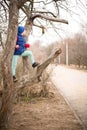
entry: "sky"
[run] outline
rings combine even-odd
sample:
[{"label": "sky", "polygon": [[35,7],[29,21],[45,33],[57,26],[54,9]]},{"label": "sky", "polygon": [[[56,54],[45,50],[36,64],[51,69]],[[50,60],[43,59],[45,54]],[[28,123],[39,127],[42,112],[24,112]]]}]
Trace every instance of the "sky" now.
[{"label": "sky", "polygon": [[[77,33],[82,31],[83,24],[84,25],[87,21],[86,22],[87,14],[87,0],[67,0],[67,3],[63,3],[63,5],[69,8],[69,9],[68,13],[65,9],[61,9],[60,7],[60,13],[59,18],[65,19],[68,20],[69,24],[68,25],[60,23],[55,23],[55,25],[58,29],[57,30],[58,34],[52,29],[54,28],[50,28],[48,29],[49,24],[48,26],[47,24],[47,30],[46,30],[44,35],[42,35],[42,31],[36,27],[33,28],[33,31],[29,37],[29,41],[32,43],[34,43],[36,40],[41,42],[41,43],[45,45],[46,43],[46,45],[59,40],[63,39],[67,37],[71,37]],[[56,11],[56,10],[53,4],[50,4],[50,7],[49,5],[44,7],[44,6],[42,2],[39,7],[39,11],[41,7],[42,8],[45,8],[50,11],[54,12],[55,15]],[[45,26],[46,23],[45,22],[41,20],[41,23],[42,21]]]}]

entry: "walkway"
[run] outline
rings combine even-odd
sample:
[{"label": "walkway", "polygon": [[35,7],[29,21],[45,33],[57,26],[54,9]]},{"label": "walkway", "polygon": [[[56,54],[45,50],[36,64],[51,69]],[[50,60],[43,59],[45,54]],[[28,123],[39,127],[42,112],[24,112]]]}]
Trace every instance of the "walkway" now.
[{"label": "walkway", "polygon": [[73,69],[68,68],[64,66],[56,66],[53,71],[52,74],[52,80],[55,85],[60,91],[63,95],[68,101],[70,105],[77,115],[81,121],[85,128],[85,130],[87,130],[87,72],[85,72]]}]

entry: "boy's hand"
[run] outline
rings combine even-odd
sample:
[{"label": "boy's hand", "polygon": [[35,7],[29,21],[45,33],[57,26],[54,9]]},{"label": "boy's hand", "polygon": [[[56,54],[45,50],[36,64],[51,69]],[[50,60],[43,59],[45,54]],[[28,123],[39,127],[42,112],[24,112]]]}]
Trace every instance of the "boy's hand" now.
[{"label": "boy's hand", "polygon": [[27,42],[24,46],[26,47],[24,48],[30,48],[30,44],[28,43]]},{"label": "boy's hand", "polygon": [[19,47],[19,45],[17,45],[16,44],[15,49],[18,49]]}]

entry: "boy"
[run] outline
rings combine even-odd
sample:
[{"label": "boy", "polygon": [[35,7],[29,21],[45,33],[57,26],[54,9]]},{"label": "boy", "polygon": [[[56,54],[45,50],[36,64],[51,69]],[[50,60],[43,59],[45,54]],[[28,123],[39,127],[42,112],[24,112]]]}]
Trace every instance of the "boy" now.
[{"label": "boy", "polygon": [[32,51],[27,50],[28,47],[29,49],[30,45],[28,44],[26,44],[26,42],[25,38],[26,34],[25,27],[21,26],[18,27],[18,31],[16,45],[13,57],[12,62],[12,74],[14,83],[16,81],[17,81],[15,74],[17,63],[18,57],[20,56],[24,56],[22,57],[27,56],[29,56],[32,64],[33,69],[34,68],[40,64],[36,62],[35,63],[34,57]]}]

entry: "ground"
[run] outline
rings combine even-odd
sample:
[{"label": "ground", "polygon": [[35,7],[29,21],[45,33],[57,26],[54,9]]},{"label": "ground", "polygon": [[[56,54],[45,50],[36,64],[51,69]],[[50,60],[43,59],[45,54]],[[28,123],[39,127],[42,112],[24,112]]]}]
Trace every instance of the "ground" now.
[{"label": "ground", "polygon": [[[62,96],[58,91],[53,84],[51,84],[52,90],[52,95],[48,96],[50,97],[44,98],[42,97],[34,98],[28,101],[22,101],[18,103],[14,104],[14,106],[12,118],[10,124],[10,128],[7,130],[82,130],[82,128],[80,124],[74,115],[74,114],[67,104]],[[53,94],[54,92],[54,96]]]}]

